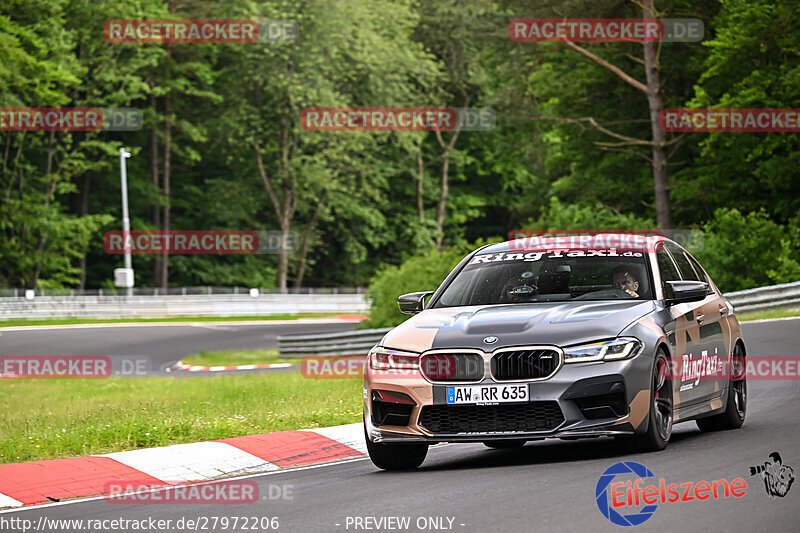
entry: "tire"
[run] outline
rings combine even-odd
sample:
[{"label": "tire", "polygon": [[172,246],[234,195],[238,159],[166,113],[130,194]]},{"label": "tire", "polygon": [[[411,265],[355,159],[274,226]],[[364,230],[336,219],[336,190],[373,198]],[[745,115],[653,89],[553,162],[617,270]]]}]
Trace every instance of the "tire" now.
[{"label": "tire", "polygon": [[503,440],[484,441],[483,444],[489,448],[498,449],[510,449],[522,447],[528,441],[516,439],[505,439]]},{"label": "tire", "polygon": [[[742,374],[732,375],[729,382],[725,412],[696,420],[696,424],[701,431],[706,432],[737,429],[742,426],[746,415],[747,399],[747,389],[746,376],[744,372]],[[745,357],[744,347],[740,344],[735,345],[732,360],[741,362],[739,368],[744,369]]]},{"label": "tire", "polygon": [[385,470],[412,470],[418,468],[423,462],[427,454],[428,448],[428,444],[391,444],[375,443],[371,442],[365,431],[366,444],[369,456],[374,465],[379,468]]},{"label": "tire", "polygon": [[650,452],[663,450],[668,445],[672,430],[673,416],[672,382],[668,377],[668,360],[663,350],[659,349],[656,355],[651,380],[651,398],[648,416],[648,427],[645,433],[633,437],[633,444],[638,450]]}]

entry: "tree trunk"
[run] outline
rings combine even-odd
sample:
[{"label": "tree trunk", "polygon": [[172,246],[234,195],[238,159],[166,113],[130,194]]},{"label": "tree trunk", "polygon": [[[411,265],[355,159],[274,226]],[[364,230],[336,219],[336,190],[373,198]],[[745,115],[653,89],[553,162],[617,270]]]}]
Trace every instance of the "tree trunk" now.
[{"label": "tree trunk", "polygon": [[298,265],[298,269],[295,281],[295,288],[301,288],[307,261],[307,256],[310,245],[310,241],[321,211],[327,199],[327,189],[323,191],[305,233]]},{"label": "tree trunk", "polygon": [[[159,199],[160,193],[158,146],[157,134],[158,124],[157,118],[154,117],[150,130],[149,146],[151,175],[153,185],[157,195],[156,199],[153,206],[152,221],[155,228],[160,229],[161,225],[161,219],[160,212],[161,208]],[[154,287],[161,286],[161,260],[160,256],[155,256],[153,267]],[[153,84],[151,82],[151,92],[149,96],[150,107],[155,114],[157,110],[157,102],[155,94],[152,92]]]},{"label": "tree trunk", "polygon": [[[88,214],[89,208],[90,187],[91,181],[90,173],[84,174],[83,185],[81,192],[80,216],[84,217]],[[80,273],[79,276],[79,290],[85,290],[86,274],[86,254],[83,254],[79,262]]]},{"label": "tree trunk", "polygon": [[449,194],[449,170],[450,150],[446,148],[443,154],[443,159],[439,201],[437,205],[436,222],[436,230],[437,230],[435,242],[437,251],[441,253],[444,235],[443,228],[447,202]]},{"label": "tree trunk", "polygon": [[420,222],[424,222],[425,217],[424,208],[424,199],[423,195],[424,191],[423,184],[424,186],[424,163],[423,159],[422,148],[424,137],[420,139],[418,147],[418,152],[417,156],[418,168],[417,195],[417,203],[419,218]]},{"label": "tree trunk", "polygon": [[[281,157],[283,178],[282,180],[283,202],[283,212],[280,218],[282,231],[287,233],[289,232],[295,209],[296,203],[296,198],[293,184],[291,180],[289,164],[289,126],[284,122],[282,122],[283,130],[281,140]],[[279,256],[278,287],[282,292],[286,290],[287,286],[289,252],[281,252]]]},{"label": "tree trunk", "polygon": [[[288,176],[288,150],[287,145],[288,131],[284,130],[282,155],[284,179],[282,184],[283,192],[283,204],[277,197],[265,169],[261,153],[258,133],[253,133],[253,144],[259,176],[270,200],[281,230],[286,233],[290,231],[292,218],[296,205],[296,199],[293,188]],[[278,254],[278,267],[276,285],[281,292],[285,292],[287,287],[288,267],[288,253],[282,251]]]},{"label": "tree trunk", "polygon": [[[660,66],[656,47],[658,43],[644,42],[644,59],[647,88],[647,97],[649,106],[652,135],[652,163],[657,222],[660,229],[670,229],[671,225],[669,182],[665,145],[666,141],[665,134],[660,125],[660,116],[663,106],[660,82]],[[656,18],[654,0],[643,0],[643,17],[649,19]]]},{"label": "tree trunk", "polygon": [[[166,92],[164,102],[165,124],[164,147],[163,195],[164,201],[162,227],[164,232],[170,232],[170,189],[171,141],[170,92]],[[166,291],[168,284],[168,268],[169,250],[165,246],[161,261],[161,274],[160,279],[162,288]]]},{"label": "tree trunk", "polygon": [[[55,144],[56,131],[51,131],[49,137],[49,142],[47,152],[47,159],[45,173],[46,177],[51,179],[47,187],[44,202],[45,208],[49,207],[51,199],[55,193],[57,185],[57,178],[52,176],[54,156],[56,151]],[[38,284],[38,280],[41,270],[42,259],[45,246],[45,239],[43,235],[39,235],[36,256],[36,262],[32,276],[29,282],[29,288],[36,289]]]}]

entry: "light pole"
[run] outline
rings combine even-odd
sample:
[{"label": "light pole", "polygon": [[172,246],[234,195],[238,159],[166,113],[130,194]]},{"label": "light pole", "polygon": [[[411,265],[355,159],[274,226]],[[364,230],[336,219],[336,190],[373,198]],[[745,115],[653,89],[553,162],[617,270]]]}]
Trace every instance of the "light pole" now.
[{"label": "light pole", "polygon": [[131,153],[126,151],[123,147],[119,149],[120,157],[121,187],[124,257],[124,269],[115,269],[115,285],[119,287],[123,287],[127,288],[127,295],[131,297],[134,284],[134,274],[132,266],[132,262],[130,242],[130,221],[128,207],[127,184],[126,159],[130,157]]}]

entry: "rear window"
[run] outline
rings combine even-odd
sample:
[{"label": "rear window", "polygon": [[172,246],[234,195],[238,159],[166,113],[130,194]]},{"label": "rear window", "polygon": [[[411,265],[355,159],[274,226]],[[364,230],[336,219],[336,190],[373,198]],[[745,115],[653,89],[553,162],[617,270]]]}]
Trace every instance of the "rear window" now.
[{"label": "rear window", "polygon": [[586,300],[652,299],[650,276],[646,263],[646,254],[641,252],[616,252],[612,250],[573,250],[539,252],[499,252],[477,255],[461,270],[444,291],[433,307],[440,307],[558,301]]}]

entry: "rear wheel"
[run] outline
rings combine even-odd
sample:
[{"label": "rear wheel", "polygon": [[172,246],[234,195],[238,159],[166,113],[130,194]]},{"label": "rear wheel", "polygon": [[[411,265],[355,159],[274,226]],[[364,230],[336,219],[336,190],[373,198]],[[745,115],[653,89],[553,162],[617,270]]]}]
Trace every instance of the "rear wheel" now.
[{"label": "rear wheel", "polygon": [[428,444],[391,444],[375,443],[371,442],[365,431],[365,437],[369,456],[374,465],[384,470],[408,470],[415,469],[422,464],[427,454],[428,448]]},{"label": "rear wheel", "polygon": [[734,349],[732,360],[733,362],[731,376],[729,384],[725,411],[720,414],[695,420],[698,427],[703,432],[737,429],[741,427],[745,419],[747,403],[747,388],[745,366],[745,354],[743,346],[737,343]]},{"label": "rear wheel", "polygon": [[656,356],[651,383],[651,399],[649,413],[648,427],[646,433],[634,437],[634,441],[637,447],[644,451],[661,451],[667,446],[672,432],[673,418],[672,382],[668,377],[668,361],[663,350],[659,349]]},{"label": "rear wheel", "polygon": [[525,440],[511,439],[503,440],[484,441],[483,444],[489,448],[500,449],[510,449],[522,447],[526,442]]}]

